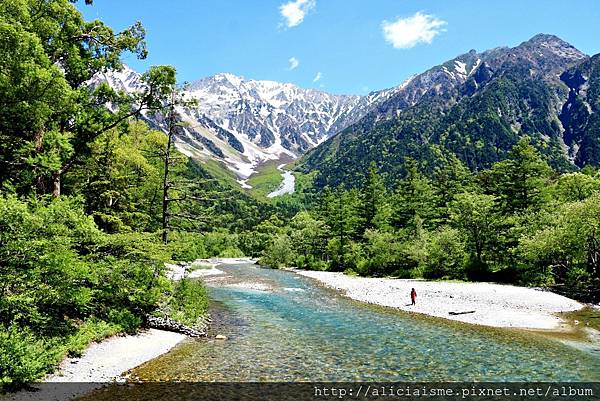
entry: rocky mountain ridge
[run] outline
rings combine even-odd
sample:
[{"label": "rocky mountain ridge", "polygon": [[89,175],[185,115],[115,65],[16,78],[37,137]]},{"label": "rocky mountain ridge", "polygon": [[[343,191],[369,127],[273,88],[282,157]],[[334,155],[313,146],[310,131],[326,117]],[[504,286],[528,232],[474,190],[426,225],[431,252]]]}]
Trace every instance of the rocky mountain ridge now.
[{"label": "rocky mountain ridge", "polygon": [[[590,125],[594,127],[593,109],[594,97],[590,98],[587,87],[594,87],[595,68],[589,65],[596,57],[591,58],[556,36],[540,34],[513,48],[503,47],[479,53],[473,50],[454,59],[435,67],[412,79],[403,90],[397,92],[360,120],[307,153],[299,164],[301,171],[319,170],[318,186],[335,185],[346,182],[360,183],[361,172],[366,170],[370,163],[375,162],[391,182],[404,174],[403,165],[408,158],[419,161],[425,169],[434,170],[441,159],[456,157],[473,171],[487,168],[493,163],[504,158],[510,148],[523,136],[529,136],[532,142],[545,156],[552,166],[560,170],[576,169],[598,160],[584,150],[598,147],[598,130],[590,130]],[[568,113],[573,107],[577,107],[578,113]],[[587,129],[576,125],[584,123]]]}]

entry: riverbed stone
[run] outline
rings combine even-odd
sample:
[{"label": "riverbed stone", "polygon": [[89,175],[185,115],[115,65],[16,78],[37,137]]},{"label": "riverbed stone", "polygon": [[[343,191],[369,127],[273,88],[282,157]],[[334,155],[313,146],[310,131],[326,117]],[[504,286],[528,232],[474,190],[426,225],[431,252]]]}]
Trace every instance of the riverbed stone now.
[{"label": "riverbed stone", "polygon": [[146,316],[146,323],[148,327],[156,329],[175,332],[183,334],[193,338],[202,337],[206,336],[206,328],[207,324],[204,318],[198,328],[190,327],[169,318],[165,317]]}]

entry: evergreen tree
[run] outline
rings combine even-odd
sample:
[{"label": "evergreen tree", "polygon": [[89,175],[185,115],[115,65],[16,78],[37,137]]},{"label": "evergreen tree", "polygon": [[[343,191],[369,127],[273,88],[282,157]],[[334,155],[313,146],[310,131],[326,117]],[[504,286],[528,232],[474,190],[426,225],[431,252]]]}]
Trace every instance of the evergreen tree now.
[{"label": "evergreen tree", "polygon": [[443,153],[438,147],[434,148],[437,162],[432,173],[432,183],[434,194],[434,199],[437,203],[435,207],[439,214],[439,219],[443,222],[448,222],[450,217],[449,214],[449,206],[452,202],[457,194],[470,190],[472,187],[472,175],[466,166],[453,154]]},{"label": "evergreen tree", "polygon": [[360,214],[361,205],[359,193],[356,189],[348,190],[339,187],[334,191],[326,190],[322,199],[322,203],[321,210],[329,228],[330,238],[329,248],[332,256],[332,266],[338,270],[343,270],[348,267],[346,264],[352,241],[359,240],[362,235],[361,228],[364,223]]},{"label": "evergreen tree", "polygon": [[386,230],[390,228],[391,208],[388,198],[388,193],[384,183],[377,170],[376,164],[372,162],[369,168],[365,185],[362,194],[362,209],[364,224],[364,229],[371,229]]},{"label": "evergreen tree", "polygon": [[546,187],[552,172],[551,168],[542,158],[539,153],[530,143],[530,138],[524,136],[509,152],[507,160],[495,163],[489,173],[491,181],[488,190],[497,197],[501,209],[505,215],[522,212],[529,208],[538,208],[545,202],[547,195]]},{"label": "evergreen tree", "polygon": [[417,164],[414,160],[409,159],[406,163],[407,177],[401,180],[395,193],[393,201],[394,202],[392,219],[393,225],[396,229],[409,228],[416,228],[415,220],[417,217],[422,220],[425,227],[429,227],[433,226],[437,223],[440,211],[435,207],[438,203],[431,181],[426,176],[419,172]]}]

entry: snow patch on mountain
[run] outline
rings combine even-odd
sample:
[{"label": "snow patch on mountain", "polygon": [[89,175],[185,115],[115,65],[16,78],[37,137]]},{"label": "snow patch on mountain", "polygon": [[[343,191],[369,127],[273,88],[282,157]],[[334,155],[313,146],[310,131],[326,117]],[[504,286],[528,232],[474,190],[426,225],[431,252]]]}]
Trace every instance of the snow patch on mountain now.
[{"label": "snow patch on mountain", "polygon": [[457,72],[463,75],[467,75],[466,65],[467,64],[458,60],[455,60],[455,65],[456,63],[455,69]]},{"label": "snow patch on mountain", "polygon": [[[336,95],[312,89],[303,89],[293,84],[270,81],[249,80],[230,73],[221,73],[197,81],[184,91],[184,97],[197,100],[197,107],[178,107],[177,111],[185,124],[181,131],[176,135],[175,144],[180,151],[189,157],[205,160],[212,159],[222,163],[237,176],[242,187],[249,187],[246,181],[256,170],[259,165],[270,160],[297,158],[307,151],[359,120],[398,91],[400,87],[370,93],[366,96]],[[92,80],[92,85],[104,81],[117,90],[131,93],[143,91],[146,85],[141,81],[141,75],[125,65],[122,70],[100,74]],[[164,129],[163,124],[147,114],[146,118],[153,127]]]}]

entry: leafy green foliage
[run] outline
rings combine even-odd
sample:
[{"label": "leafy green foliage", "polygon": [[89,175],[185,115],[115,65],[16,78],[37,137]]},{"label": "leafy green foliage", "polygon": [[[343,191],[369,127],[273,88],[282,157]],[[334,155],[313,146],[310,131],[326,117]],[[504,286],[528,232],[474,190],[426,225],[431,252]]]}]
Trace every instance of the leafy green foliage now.
[{"label": "leafy green foliage", "polygon": [[192,327],[198,323],[198,319],[202,317],[207,313],[208,307],[208,295],[205,287],[201,281],[186,279],[185,278],[175,283],[173,292],[167,303],[167,310],[170,317]]},{"label": "leafy green foliage", "polygon": [[566,281],[572,285],[583,282],[600,279],[600,193],[596,192],[586,200],[566,203],[562,205],[552,213],[551,222],[543,229],[522,238],[518,248],[523,257],[535,266],[533,271],[538,279],[549,276],[552,281]]},{"label": "leafy green foliage", "polygon": [[427,258],[424,260],[423,273],[424,278],[438,279],[442,278],[461,279],[465,278],[465,258],[466,254],[464,241],[459,230],[445,226],[443,226],[431,234],[427,242],[426,248]]},{"label": "leafy green foliage", "polygon": [[74,167],[72,172],[64,179],[64,186],[68,192],[82,193],[85,197],[86,203],[85,208],[87,213],[93,215],[95,223],[104,231],[111,233],[127,232],[132,230],[145,231],[157,231],[160,227],[161,209],[160,205],[161,193],[162,166],[158,150],[165,147],[166,139],[163,133],[150,130],[144,123],[131,123],[124,134],[114,130],[108,131],[97,138],[90,146],[90,156],[80,166]]},{"label": "leafy green foliage", "polygon": [[454,226],[460,230],[464,235],[470,253],[471,259],[475,261],[478,266],[485,266],[492,250],[490,244],[494,242],[497,220],[494,215],[495,211],[495,198],[490,195],[485,195],[469,193],[464,193],[456,196],[455,200],[451,207],[451,216]]},{"label": "leafy green foliage", "polygon": [[291,248],[290,239],[286,234],[278,234],[273,237],[268,249],[269,249],[260,260],[261,264],[275,268],[284,267],[289,266],[294,260],[294,255]]},{"label": "leafy green foliage", "polygon": [[[0,138],[5,145],[0,153],[0,186],[13,185],[21,193],[52,193],[56,196],[61,195],[63,175],[89,155],[89,145],[97,137],[113,128],[125,126],[130,117],[139,116],[142,111],[160,109],[162,97],[168,96],[171,84],[175,82],[175,70],[171,67],[154,67],[142,77],[148,88],[133,97],[116,92],[103,83],[92,89],[88,82],[97,73],[107,69],[118,69],[122,67],[120,57],[123,52],[130,52],[141,58],[146,57],[143,27],[138,23],[118,33],[99,21],[85,22],[81,14],[69,0],[8,0],[0,7],[0,27],[3,39],[0,48],[0,58],[6,70],[0,79],[1,100],[0,127]],[[110,103],[113,108],[104,107]]]},{"label": "leafy green foliage", "polygon": [[[9,331],[10,336],[4,339],[3,347],[22,347],[15,350],[15,365],[10,369],[17,369],[5,381],[10,379],[15,385],[34,379],[59,361],[65,354],[80,352],[88,342],[119,331],[134,332],[141,324],[145,314],[153,311],[169,288],[169,284],[162,271],[169,256],[152,234],[131,234],[107,235],[98,229],[91,218],[84,213],[82,203],[76,199],[62,197],[47,204],[36,201],[26,202],[18,200],[14,195],[0,197],[0,266],[0,326]],[[40,358],[40,363],[33,363],[31,352]],[[24,335],[17,335],[20,329]],[[21,348],[29,346],[30,350]]]},{"label": "leafy green foliage", "polygon": [[[38,379],[55,367],[64,356],[80,354],[90,342],[121,332],[135,333],[147,317],[171,299],[171,314],[188,322],[206,313],[206,290],[198,283],[177,284],[175,289],[165,275],[165,263],[173,258],[186,260],[212,256],[241,256],[247,249],[257,254],[265,245],[252,243],[247,230],[273,213],[273,208],[246,195],[215,174],[216,170],[172,152],[167,162],[168,143],[165,134],[133,119],[162,112],[176,96],[176,72],[172,66],[153,66],[143,75],[144,89],[130,96],[91,79],[100,72],[122,68],[121,55],[127,51],[140,58],[146,57],[145,31],[139,22],[117,33],[100,21],[85,21],[71,0],[5,0],[0,5],[0,390],[15,388]],[[167,210],[174,230],[172,241],[166,247],[157,236],[162,224],[165,174],[172,202]]]},{"label": "leafy green foliage", "polygon": [[23,329],[14,324],[9,327],[0,331],[0,390],[5,389],[5,390],[16,389],[23,383],[32,382],[42,377],[42,375],[56,363],[56,358],[48,349],[48,345],[44,341],[37,338],[28,329]]}]

